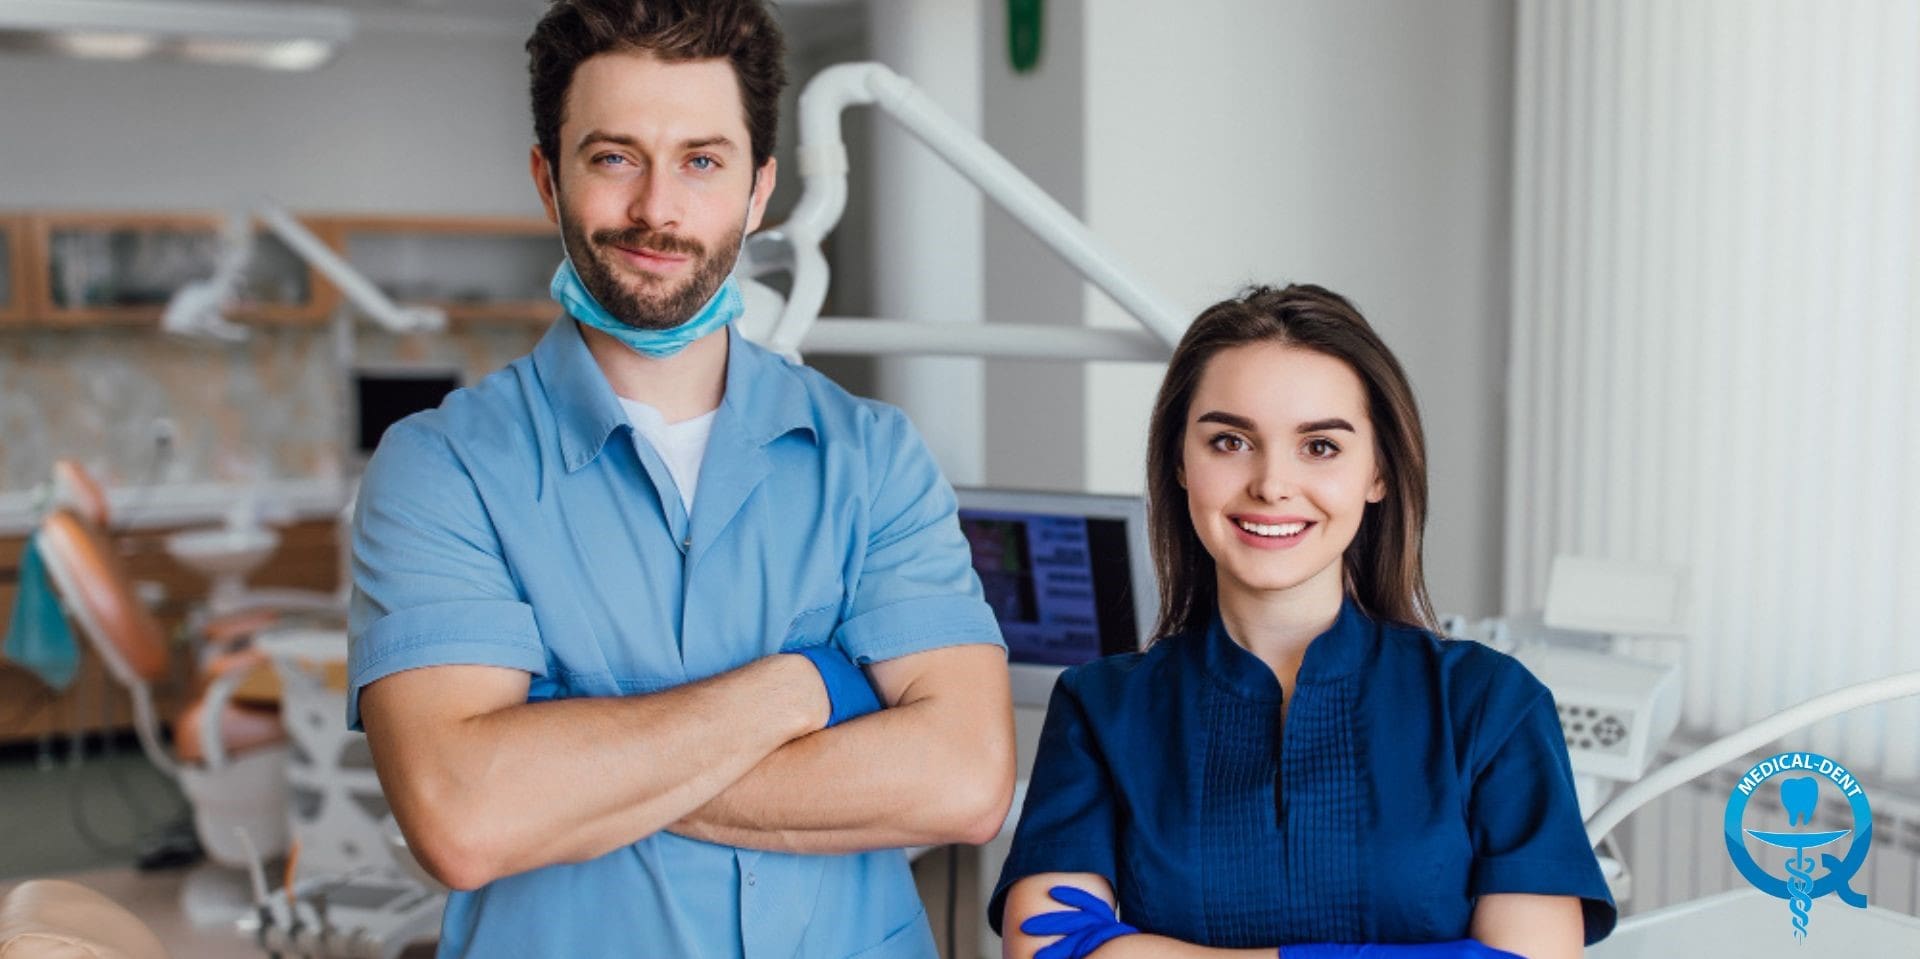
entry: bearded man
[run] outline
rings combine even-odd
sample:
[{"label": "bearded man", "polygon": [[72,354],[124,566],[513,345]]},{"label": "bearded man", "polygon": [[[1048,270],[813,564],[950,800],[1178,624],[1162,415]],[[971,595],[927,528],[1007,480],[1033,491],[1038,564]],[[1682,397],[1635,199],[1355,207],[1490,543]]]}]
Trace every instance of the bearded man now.
[{"label": "bearded man", "polygon": [[905,417],[741,339],[731,324],[743,307],[730,270],[773,190],[783,38],[759,0],[556,0],[528,41],[535,134],[531,178],[565,245],[552,293],[566,309],[530,355],[389,430],[367,468],[355,519],[349,724],[366,729],[384,791],[417,859],[450,886],[440,956],[925,957],[936,952],[901,846],[987,841],[1003,823],[1013,787],[1012,721],[1003,643],[972,570],[951,490]]}]

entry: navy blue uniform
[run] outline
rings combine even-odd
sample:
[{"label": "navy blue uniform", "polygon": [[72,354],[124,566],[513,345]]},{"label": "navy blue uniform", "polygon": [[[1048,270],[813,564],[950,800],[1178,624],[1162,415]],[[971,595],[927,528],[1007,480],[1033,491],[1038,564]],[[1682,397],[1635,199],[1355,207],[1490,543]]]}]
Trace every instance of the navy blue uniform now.
[{"label": "navy blue uniform", "polygon": [[1565,747],[1551,693],[1516,660],[1480,644],[1371,620],[1349,600],[1330,629],[1309,644],[1283,721],[1281,688],[1269,667],[1230,638],[1217,616],[1208,630],[1168,637],[1144,652],[1110,657],[1066,671],[1053,691],[1024,809],[988,914],[997,931],[1008,886],[1028,875],[1055,872],[1100,873],[1114,886],[1122,919],[1144,931],[1221,949],[1266,947],[1308,942],[1430,942],[1466,937],[1476,896],[1497,892],[1580,896],[1589,945],[1611,932],[1617,913],[1584,833]]}]

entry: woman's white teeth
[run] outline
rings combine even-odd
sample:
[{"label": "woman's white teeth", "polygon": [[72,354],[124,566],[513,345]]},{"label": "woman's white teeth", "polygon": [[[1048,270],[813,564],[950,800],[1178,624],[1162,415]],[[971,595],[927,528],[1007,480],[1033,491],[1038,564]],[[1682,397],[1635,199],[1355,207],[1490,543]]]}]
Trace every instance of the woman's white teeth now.
[{"label": "woman's white teeth", "polygon": [[1304,530],[1308,524],[1304,522],[1300,522],[1272,525],[1255,523],[1239,519],[1238,525],[1243,529],[1255,535],[1267,537],[1283,537],[1296,535]]}]

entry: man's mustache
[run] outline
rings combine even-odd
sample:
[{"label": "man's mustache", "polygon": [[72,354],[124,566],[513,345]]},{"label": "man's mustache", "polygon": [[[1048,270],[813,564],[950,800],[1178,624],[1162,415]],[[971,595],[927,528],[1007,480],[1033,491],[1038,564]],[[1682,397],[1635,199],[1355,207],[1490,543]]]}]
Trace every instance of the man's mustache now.
[{"label": "man's mustache", "polygon": [[591,235],[597,245],[611,245],[634,251],[673,256],[678,255],[697,257],[704,256],[705,250],[702,244],[690,238],[646,228],[633,227],[624,229],[602,230]]}]

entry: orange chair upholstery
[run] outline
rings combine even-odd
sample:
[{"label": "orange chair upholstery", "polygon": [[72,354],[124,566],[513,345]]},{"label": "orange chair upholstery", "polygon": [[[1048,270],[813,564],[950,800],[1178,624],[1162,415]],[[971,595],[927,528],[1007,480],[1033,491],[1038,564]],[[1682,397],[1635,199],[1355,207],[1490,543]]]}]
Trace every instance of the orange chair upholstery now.
[{"label": "orange chair upholstery", "polygon": [[55,506],[67,508],[91,524],[102,529],[111,528],[109,500],[104,489],[90,473],[75,460],[62,459],[55,462],[52,469]]},{"label": "orange chair upholstery", "polygon": [[[278,683],[269,658],[257,649],[243,648],[218,655],[204,667],[205,677],[212,679],[237,671],[247,673],[246,680],[219,712],[217,733],[214,738],[226,755],[235,755],[288,741],[277,706]],[[214,709],[204,688],[177,716],[174,725],[174,752],[181,763],[202,764],[210,761],[207,730],[203,729]],[[247,686],[271,688],[271,697],[244,695]]]}]

